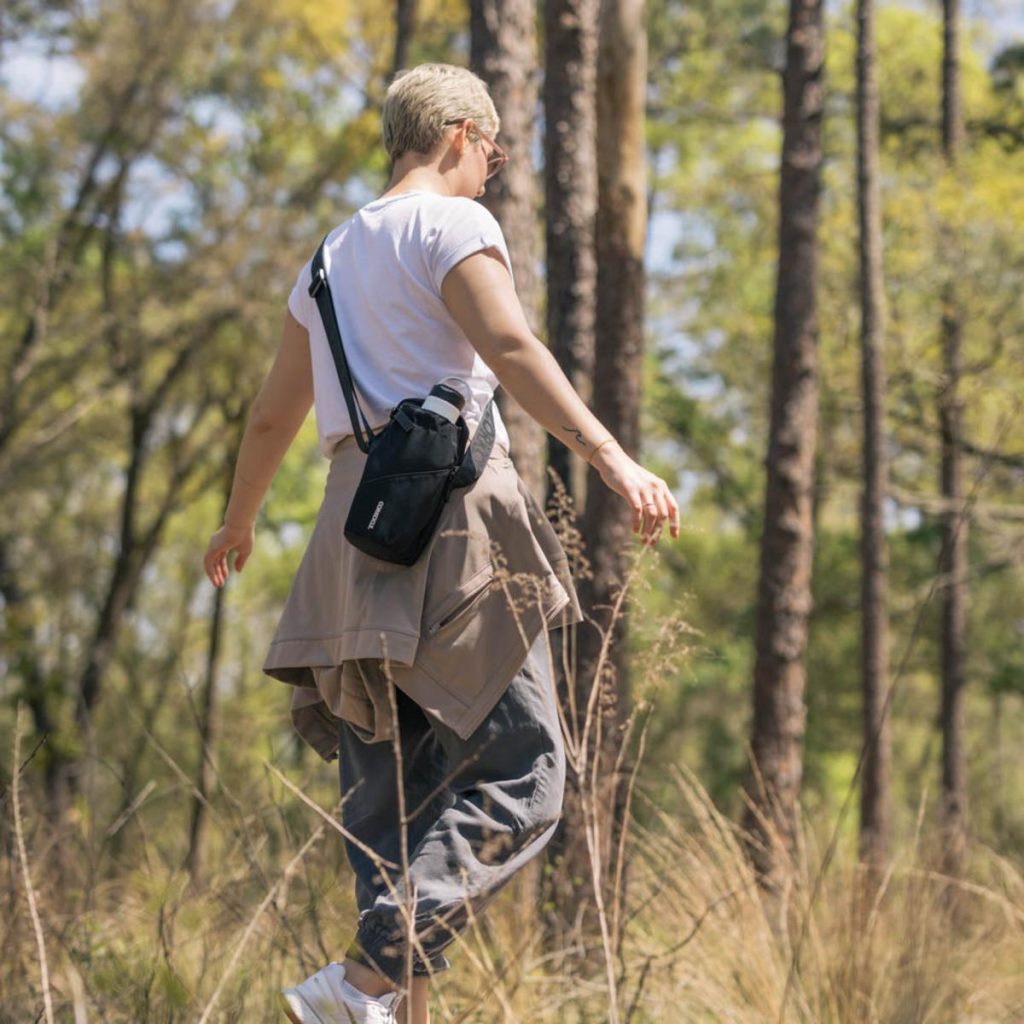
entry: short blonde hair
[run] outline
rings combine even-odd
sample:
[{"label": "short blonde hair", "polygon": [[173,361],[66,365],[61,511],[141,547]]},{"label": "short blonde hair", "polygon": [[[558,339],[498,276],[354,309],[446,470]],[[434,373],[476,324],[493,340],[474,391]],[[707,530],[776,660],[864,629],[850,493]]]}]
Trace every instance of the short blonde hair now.
[{"label": "short blonde hair", "polygon": [[496,136],[501,122],[483,80],[466,68],[444,63],[426,63],[397,72],[386,93],[382,113],[382,133],[384,146],[392,163],[408,151],[430,154],[441,141],[445,130],[445,121],[471,117],[475,126],[492,138]]}]

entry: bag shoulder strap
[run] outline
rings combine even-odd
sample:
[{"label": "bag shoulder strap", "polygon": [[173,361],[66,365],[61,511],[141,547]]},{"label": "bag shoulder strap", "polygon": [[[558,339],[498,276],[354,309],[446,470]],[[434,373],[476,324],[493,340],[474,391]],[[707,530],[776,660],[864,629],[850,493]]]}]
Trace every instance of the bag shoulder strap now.
[{"label": "bag shoulder strap", "polygon": [[[324,250],[327,238],[326,234],[312,261],[311,283],[308,290],[310,296],[314,298],[317,304],[334,360],[353,429],[360,449],[365,453],[369,453],[370,443],[376,436],[370,426],[356,395],[354,383],[344,350],[332,295],[329,287],[324,260]],[[366,436],[362,436],[364,427]]]},{"label": "bag shoulder strap", "polygon": [[494,399],[490,398],[485,406],[473,436],[452,481],[452,488],[468,487],[478,479],[487,463],[495,440],[496,428],[493,417]]}]

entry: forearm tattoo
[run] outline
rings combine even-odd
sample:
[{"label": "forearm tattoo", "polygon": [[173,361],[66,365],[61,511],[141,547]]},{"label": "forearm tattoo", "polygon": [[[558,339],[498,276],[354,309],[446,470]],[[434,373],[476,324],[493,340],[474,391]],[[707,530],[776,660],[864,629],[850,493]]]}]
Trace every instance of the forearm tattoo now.
[{"label": "forearm tattoo", "polygon": [[585,445],[587,444],[586,440],[579,429],[570,425],[564,425],[562,429],[570,432],[575,435],[575,439],[581,444]]}]

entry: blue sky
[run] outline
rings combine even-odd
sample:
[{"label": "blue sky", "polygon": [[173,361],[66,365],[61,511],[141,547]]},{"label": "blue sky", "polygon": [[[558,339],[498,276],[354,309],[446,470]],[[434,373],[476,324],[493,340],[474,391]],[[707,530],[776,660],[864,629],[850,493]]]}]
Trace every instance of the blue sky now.
[{"label": "blue sky", "polygon": [[[41,104],[58,104],[73,98],[82,80],[81,72],[74,63],[64,58],[50,58],[30,44],[20,43],[14,46],[8,45],[0,63],[0,77],[5,87],[20,98]],[[966,20],[989,36],[988,44],[981,48],[989,56],[1012,40],[1024,42],[1024,4],[1019,0],[965,0],[963,13]],[[936,12],[938,0],[899,0],[900,5]],[[828,7],[834,10],[847,0],[828,0]],[[883,7],[890,5],[882,0]]]}]

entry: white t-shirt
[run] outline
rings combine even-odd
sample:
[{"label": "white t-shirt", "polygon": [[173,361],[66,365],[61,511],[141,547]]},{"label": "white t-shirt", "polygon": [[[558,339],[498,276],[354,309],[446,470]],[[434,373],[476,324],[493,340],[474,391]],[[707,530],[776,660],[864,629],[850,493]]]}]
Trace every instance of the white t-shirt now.
[{"label": "white t-shirt", "polygon": [[[362,409],[374,429],[387,423],[390,409],[405,397],[425,397],[433,385],[450,374],[466,380],[473,395],[461,412],[472,432],[499,381],[467,339],[441,299],[440,288],[446,273],[461,260],[482,249],[496,246],[511,271],[511,262],[501,228],[492,214],[474,199],[415,190],[371,201],[328,234],[324,260],[345,352]],[[288,301],[290,312],[309,332],[319,450],[329,459],[337,441],[354,432],[316,300],[309,296],[312,256],[299,273]],[[510,449],[509,436],[495,404],[496,442]]]}]

